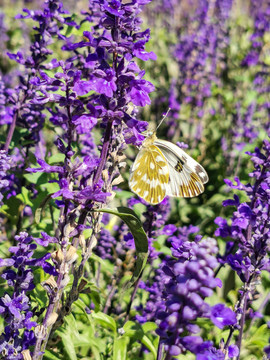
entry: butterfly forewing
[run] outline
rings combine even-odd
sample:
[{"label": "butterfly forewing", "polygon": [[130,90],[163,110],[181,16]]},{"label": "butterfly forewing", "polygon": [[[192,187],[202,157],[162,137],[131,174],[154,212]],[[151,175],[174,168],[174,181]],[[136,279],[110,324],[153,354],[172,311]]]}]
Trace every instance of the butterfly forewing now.
[{"label": "butterfly forewing", "polygon": [[129,181],[129,185],[132,191],[142,198],[147,202],[151,204],[156,204],[161,202],[164,198],[166,196],[169,179],[169,170],[167,162],[163,154],[158,147],[153,145],[148,145],[150,146],[142,147],[138,154],[132,167]]},{"label": "butterfly forewing", "polygon": [[208,181],[208,176],[206,172],[203,167],[176,145],[167,141],[158,139],[153,143],[158,146],[167,161],[169,170],[169,181],[167,187],[166,195],[177,197],[194,197],[200,194],[204,191],[204,186],[202,185]]}]

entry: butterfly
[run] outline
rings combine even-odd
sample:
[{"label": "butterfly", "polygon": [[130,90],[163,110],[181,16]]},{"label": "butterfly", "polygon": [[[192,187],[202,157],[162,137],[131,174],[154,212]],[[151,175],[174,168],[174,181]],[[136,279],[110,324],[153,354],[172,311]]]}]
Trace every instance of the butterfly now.
[{"label": "butterfly", "polygon": [[204,168],[178,146],[168,141],[164,140],[158,139],[155,132],[149,132],[146,138],[143,142],[138,154],[131,168],[129,182],[129,186],[132,191],[148,203],[154,205],[159,203],[167,196],[188,198],[197,196],[204,191],[204,184],[208,182],[209,178]]}]

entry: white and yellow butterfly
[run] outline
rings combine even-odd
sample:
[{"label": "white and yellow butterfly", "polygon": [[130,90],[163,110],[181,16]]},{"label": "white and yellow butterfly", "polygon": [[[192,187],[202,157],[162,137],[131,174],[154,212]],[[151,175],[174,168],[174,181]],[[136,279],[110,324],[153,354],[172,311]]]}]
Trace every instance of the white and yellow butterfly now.
[{"label": "white and yellow butterfly", "polygon": [[149,132],[146,138],[143,142],[138,154],[132,167],[129,182],[129,186],[132,191],[148,203],[154,205],[159,203],[167,196],[188,198],[197,196],[204,191],[204,184],[208,182],[209,178],[203,167],[178,146],[168,141],[158,139],[155,132]]}]

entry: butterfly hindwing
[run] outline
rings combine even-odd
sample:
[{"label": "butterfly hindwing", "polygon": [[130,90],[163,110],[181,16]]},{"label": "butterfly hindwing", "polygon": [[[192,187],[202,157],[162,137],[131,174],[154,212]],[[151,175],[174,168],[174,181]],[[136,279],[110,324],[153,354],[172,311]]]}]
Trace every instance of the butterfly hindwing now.
[{"label": "butterfly hindwing", "polygon": [[167,194],[167,190],[169,179],[169,170],[167,162],[161,150],[157,146],[153,145],[150,145],[146,147],[142,147],[138,154],[132,167],[129,182],[130,189],[147,202],[152,204],[156,204],[161,202]]},{"label": "butterfly hindwing", "polygon": [[204,191],[204,186],[202,185],[208,181],[208,176],[203,167],[176,145],[167,141],[157,139],[154,143],[160,149],[168,163],[169,173],[170,178],[167,187],[166,195],[177,197],[194,197],[200,194]]}]

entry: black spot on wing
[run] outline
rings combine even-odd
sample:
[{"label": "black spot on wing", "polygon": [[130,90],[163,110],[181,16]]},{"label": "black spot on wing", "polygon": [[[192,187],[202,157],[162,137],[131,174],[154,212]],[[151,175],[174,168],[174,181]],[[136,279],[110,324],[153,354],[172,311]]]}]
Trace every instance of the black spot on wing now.
[{"label": "black spot on wing", "polygon": [[176,171],[180,173],[181,172],[183,171],[183,167],[185,163],[185,162],[180,159],[178,159],[177,163],[174,168],[175,168]]}]

